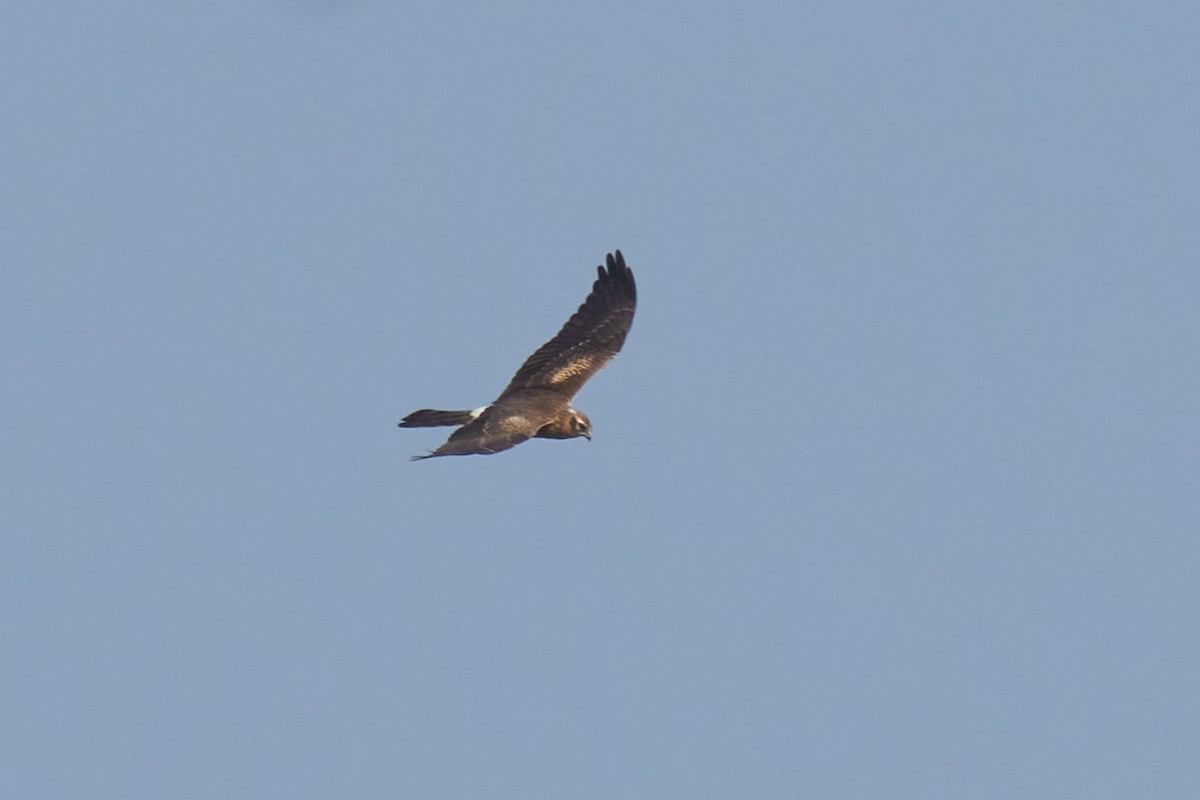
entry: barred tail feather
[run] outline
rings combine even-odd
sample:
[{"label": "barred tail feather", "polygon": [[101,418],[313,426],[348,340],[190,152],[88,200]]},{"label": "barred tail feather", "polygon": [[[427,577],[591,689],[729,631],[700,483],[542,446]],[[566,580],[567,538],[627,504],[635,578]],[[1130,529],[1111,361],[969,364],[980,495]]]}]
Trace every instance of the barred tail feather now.
[{"label": "barred tail feather", "polygon": [[455,411],[449,411],[426,409],[422,409],[408,414],[398,425],[401,427],[461,426],[471,421],[477,414],[469,410]]}]

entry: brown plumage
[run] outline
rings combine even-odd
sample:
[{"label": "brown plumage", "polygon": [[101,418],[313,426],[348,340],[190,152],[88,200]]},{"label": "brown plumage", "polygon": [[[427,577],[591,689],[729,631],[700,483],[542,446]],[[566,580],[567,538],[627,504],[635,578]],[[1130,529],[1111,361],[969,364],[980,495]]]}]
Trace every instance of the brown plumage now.
[{"label": "brown plumage", "polygon": [[607,267],[597,267],[598,276],[588,297],[559,332],[527,359],[498,398],[490,405],[476,411],[446,411],[423,409],[411,413],[399,423],[401,427],[461,425],[441,447],[425,456],[413,456],[413,460],[448,455],[488,454],[503,451],[534,437],[560,439],[591,436],[591,425],[586,415],[571,406],[572,398],[586,382],[619,352],[633,321],[636,304],[636,284],[619,250],[605,258]]}]

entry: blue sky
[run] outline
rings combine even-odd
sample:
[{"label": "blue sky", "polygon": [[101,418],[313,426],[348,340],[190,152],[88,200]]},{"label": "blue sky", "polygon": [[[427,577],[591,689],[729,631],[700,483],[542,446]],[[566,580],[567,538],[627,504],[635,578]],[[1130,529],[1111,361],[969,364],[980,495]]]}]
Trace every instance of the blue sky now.
[{"label": "blue sky", "polygon": [[[0,794],[24,798],[838,798],[1187,797],[1200,793],[1200,496],[1198,194],[1197,10],[1188,3],[1107,3],[493,4],[277,3],[16,3],[0,13],[0,265],[3,559],[0,565]],[[409,463],[443,434],[395,428],[413,408],[482,406],[582,300],[605,253],[619,246],[639,279],[639,313],[623,353],[576,398],[595,424],[595,441],[532,442],[500,455]]]}]

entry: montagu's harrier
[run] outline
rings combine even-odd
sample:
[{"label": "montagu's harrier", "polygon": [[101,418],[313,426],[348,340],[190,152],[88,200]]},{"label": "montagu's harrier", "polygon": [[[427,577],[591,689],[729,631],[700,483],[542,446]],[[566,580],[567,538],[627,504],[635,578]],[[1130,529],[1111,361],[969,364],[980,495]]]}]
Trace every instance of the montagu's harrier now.
[{"label": "montagu's harrier", "polygon": [[582,386],[618,353],[630,329],[636,308],[636,287],[633,275],[619,250],[607,256],[607,269],[598,266],[598,276],[588,297],[557,334],[527,359],[498,398],[490,405],[471,411],[448,411],[425,409],[412,412],[399,423],[400,427],[459,426],[442,446],[427,455],[413,456],[414,460],[447,455],[490,454],[503,451],[534,437],[561,439],[592,436],[589,417],[572,407],[571,400]]}]

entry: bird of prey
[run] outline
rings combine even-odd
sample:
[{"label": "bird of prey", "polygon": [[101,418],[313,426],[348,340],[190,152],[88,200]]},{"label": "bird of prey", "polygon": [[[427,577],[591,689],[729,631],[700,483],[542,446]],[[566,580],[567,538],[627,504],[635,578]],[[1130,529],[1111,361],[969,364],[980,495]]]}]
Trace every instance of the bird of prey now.
[{"label": "bird of prey", "polygon": [[619,352],[631,327],[636,307],[636,287],[632,271],[627,267],[619,249],[606,257],[607,268],[597,267],[598,277],[585,301],[556,334],[526,360],[494,403],[471,411],[448,411],[423,409],[410,413],[398,424],[402,427],[460,426],[440,447],[426,455],[412,456],[413,460],[452,455],[491,454],[509,449],[533,437],[563,439],[583,436],[591,440],[591,422],[585,414],[572,407],[572,399],[582,386]]}]

